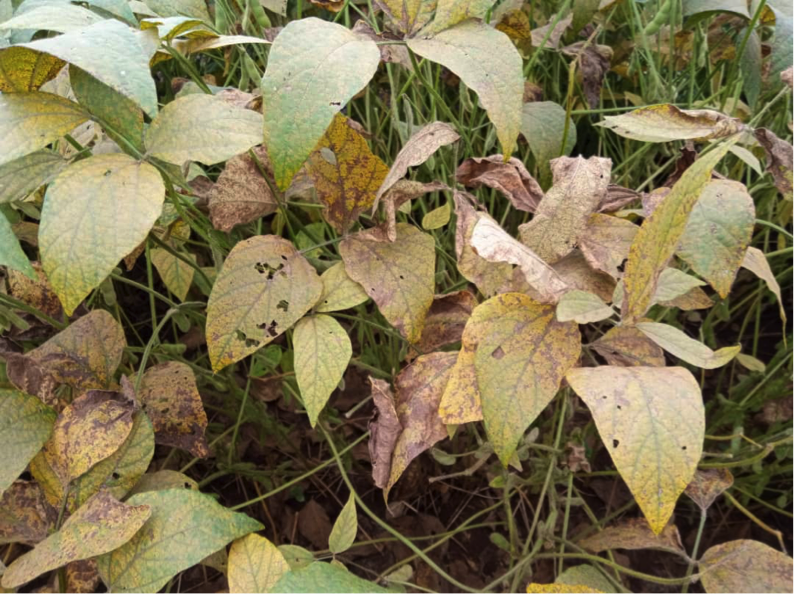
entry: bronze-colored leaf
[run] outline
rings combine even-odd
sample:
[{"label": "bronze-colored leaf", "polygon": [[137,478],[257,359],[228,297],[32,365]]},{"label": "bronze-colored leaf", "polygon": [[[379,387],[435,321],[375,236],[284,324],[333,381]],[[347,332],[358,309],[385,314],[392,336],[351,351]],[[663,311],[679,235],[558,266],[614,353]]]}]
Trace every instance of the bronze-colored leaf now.
[{"label": "bronze-colored leaf", "polygon": [[506,162],[503,155],[498,154],[487,157],[466,159],[458,168],[456,174],[456,180],[468,187],[476,188],[484,186],[498,190],[510,201],[514,208],[527,212],[535,212],[538,205],[543,198],[543,191],[539,184],[529,173],[519,159],[511,158]]},{"label": "bronze-colored leaf", "polygon": [[372,390],[372,395],[377,412],[375,418],[369,423],[370,437],[368,445],[372,469],[373,480],[376,486],[385,489],[389,482],[392,455],[397,441],[402,431],[402,426],[396,412],[394,397],[391,388],[387,382],[369,377]]},{"label": "bronze-colored leaf", "polygon": [[463,331],[472,311],[477,304],[475,296],[469,291],[463,290],[452,293],[435,296],[425,321],[425,326],[420,339],[416,346],[416,350],[420,353],[431,353],[443,346],[455,343],[461,340]]},{"label": "bronze-colored leaf", "polygon": [[581,41],[561,49],[563,54],[574,57],[578,60],[583,83],[584,93],[591,110],[597,108],[600,102],[603,79],[610,67],[610,62],[613,52],[611,46],[601,45]]},{"label": "bronze-colored leaf", "polygon": [[791,143],[779,138],[772,132],[765,128],[760,128],[755,131],[756,138],[766,152],[767,160],[767,170],[772,176],[776,186],[785,199],[791,201],[793,196],[792,183],[792,163],[794,159],[794,150]]},{"label": "bronze-colored leaf", "polygon": [[[552,268],[567,286],[569,291],[573,289],[590,292],[598,296],[605,302],[610,302],[616,285],[615,280],[607,274],[592,268],[580,250],[576,249],[554,264]],[[529,294],[534,295],[530,290]]]},{"label": "bronze-colored leaf", "polygon": [[52,289],[39,262],[30,262],[39,280],[34,280],[22,273],[13,269],[9,269],[7,285],[9,293],[16,298],[49,315],[56,318],[60,317],[63,311],[59,299]]},{"label": "bronze-colored leaf", "polygon": [[701,510],[706,511],[714,502],[718,496],[728,489],[733,486],[734,478],[730,471],[726,468],[720,468],[716,469],[711,469],[697,470],[692,480],[685,490],[685,494],[692,499]]},{"label": "bronze-colored leaf", "polygon": [[87,559],[72,562],[67,565],[65,570],[66,578],[66,591],[77,594],[90,594],[96,592],[99,586],[101,580],[98,572],[96,559]]},{"label": "bronze-colored leaf", "polygon": [[617,326],[610,329],[600,338],[590,345],[592,349],[605,358],[609,365],[621,367],[640,366],[647,366],[662,367],[666,365],[663,350],[635,327]]},{"label": "bronze-colored leaf", "polygon": [[386,236],[389,241],[395,241],[396,237],[397,213],[405,203],[428,193],[443,190],[449,190],[448,186],[439,182],[434,182],[426,183],[401,179],[397,181],[383,196],[382,201],[385,206],[385,220]]},{"label": "bronze-colored leaf", "polygon": [[580,249],[591,266],[608,274],[618,280],[622,275],[620,268],[624,261],[628,258],[629,250],[639,227],[633,223],[622,218],[601,214],[594,214],[590,218],[580,237]]},{"label": "bronze-colored leaf", "polygon": [[640,518],[625,520],[613,526],[608,526],[600,532],[577,542],[577,544],[582,547],[597,554],[606,550],[617,549],[633,550],[654,549],[685,556],[685,552],[683,547],[678,529],[675,524],[667,524],[659,534],[655,534],[647,522]]},{"label": "bronze-colored leaf", "polygon": [[55,525],[58,513],[46,500],[40,486],[36,482],[19,480],[13,483],[2,495],[0,499],[0,545],[11,543],[20,543],[28,545],[34,545],[47,537],[51,528]]}]

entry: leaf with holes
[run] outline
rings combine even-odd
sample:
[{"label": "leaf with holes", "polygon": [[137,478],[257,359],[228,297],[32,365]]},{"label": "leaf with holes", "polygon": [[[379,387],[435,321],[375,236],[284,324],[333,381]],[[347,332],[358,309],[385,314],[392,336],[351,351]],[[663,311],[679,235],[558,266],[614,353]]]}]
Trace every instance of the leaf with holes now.
[{"label": "leaf with holes", "polygon": [[237,244],[227,258],[214,284],[208,303],[206,333],[211,363],[215,372],[228,365],[242,359],[270,342],[289,328],[317,303],[322,293],[322,284],[315,270],[290,242],[277,236],[254,236]]},{"label": "leaf with holes", "polygon": [[670,325],[652,322],[641,322],[636,324],[637,328],[658,345],[667,351],[686,362],[705,369],[712,369],[720,367],[731,361],[741,349],[741,345],[730,347],[725,347],[717,351],[713,351],[702,343],[689,337],[682,331]]},{"label": "leaf with holes", "polygon": [[573,389],[589,407],[603,442],[621,476],[628,486],[655,534],[661,533],[672,515],[676,501],[691,480],[701,457],[705,432],[705,413],[699,384],[688,370],[678,367],[624,367],[602,366],[595,368],[576,368],[567,373],[566,378]]},{"label": "leaf with holes", "polygon": [[697,564],[704,590],[709,593],[732,592],[789,592],[792,587],[792,574],[794,563],[791,557],[763,543],[752,540],[734,540],[709,548]]},{"label": "leaf with holes", "polygon": [[290,570],[289,566],[280,550],[267,539],[255,534],[250,534],[237,540],[232,544],[228,559],[228,577],[230,593],[268,593],[282,576]]}]

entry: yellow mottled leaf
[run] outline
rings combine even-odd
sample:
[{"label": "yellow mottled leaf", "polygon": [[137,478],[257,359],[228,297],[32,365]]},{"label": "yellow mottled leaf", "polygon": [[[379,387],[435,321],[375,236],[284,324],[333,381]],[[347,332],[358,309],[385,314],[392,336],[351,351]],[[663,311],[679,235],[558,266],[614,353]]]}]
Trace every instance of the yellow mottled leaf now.
[{"label": "yellow mottled leaf", "polygon": [[254,534],[250,534],[233,542],[228,559],[228,572],[229,590],[231,594],[267,593],[290,568],[281,551],[266,538]]},{"label": "yellow mottled leaf", "polygon": [[628,113],[615,116],[607,116],[598,124],[624,137],[645,142],[666,142],[676,140],[705,140],[725,137],[737,132],[741,125],[739,121],[715,111],[705,110],[683,110],[671,104],[660,104],[637,109]]},{"label": "yellow mottled leaf", "polygon": [[0,92],[7,93],[34,91],[56,76],[65,63],[57,57],[19,46],[11,46],[0,50]]},{"label": "yellow mottled leaf", "polygon": [[702,584],[706,592],[713,594],[725,592],[787,592],[792,590],[792,574],[794,563],[788,555],[776,550],[765,544],[754,540],[736,540],[713,546],[705,552],[698,565]]},{"label": "yellow mottled leaf", "polygon": [[579,246],[588,263],[594,268],[604,272],[616,279],[621,277],[622,273],[619,269],[628,256],[631,245],[639,229],[637,225],[627,220],[613,216],[602,214],[594,214],[590,218],[585,229],[581,232]]},{"label": "yellow mottled leaf", "polygon": [[658,535],[668,523],[677,500],[691,480],[701,457],[705,432],[705,413],[699,384],[688,370],[678,367],[624,367],[602,366],[595,368],[575,368],[567,373],[566,378],[573,389],[589,407],[604,445],[654,532]]},{"label": "yellow mottled leaf", "polygon": [[58,318],[63,313],[60,302],[50,286],[40,264],[32,261],[32,266],[35,272],[36,280],[30,278],[24,274],[14,270],[8,271],[7,287],[10,294],[20,300],[51,316]]},{"label": "yellow mottled leaf", "polygon": [[407,35],[411,35],[417,32],[429,22],[433,16],[437,4],[437,0],[376,0],[377,6],[383,10],[397,29],[402,33]]},{"label": "yellow mottled leaf", "polygon": [[351,279],[347,274],[344,263],[340,261],[329,268],[320,276],[323,286],[322,294],[314,310],[319,313],[339,311],[351,308],[366,302],[369,297],[360,284]]},{"label": "yellow mottled leaf", "polygon": [[57,511],[48,503],[40,486],[34,481],[16,480],[5,490],[0,498],[0,544],[21,543],[32,546],[46,538],[57,520]]},{"label": "yellow mottled leaf", "polygon": [[712,369],[720,367],[732,360],[741,349],[740,345],[724,348],[714,351],[702,343],[689,337],[682,331],[670,325],[652,322],[640,322],[635,325],[644,334],[665,350],[690,364],[706,369]]},{"label": "yellow mottled leaf", "polygon": [[484,19],[487,13],[495,3],[495,0],[437,0],[435,15],[433,19],[418,35],[429,35],[449,28],[463,21],[470,19]]}]

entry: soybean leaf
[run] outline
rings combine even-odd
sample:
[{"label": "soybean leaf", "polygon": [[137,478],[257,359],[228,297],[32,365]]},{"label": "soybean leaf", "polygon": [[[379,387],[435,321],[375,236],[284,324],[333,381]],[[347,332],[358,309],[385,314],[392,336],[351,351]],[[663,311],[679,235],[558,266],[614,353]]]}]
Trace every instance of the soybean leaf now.
[{"label": "soybean leaf", "polygon": [[323,287],[322,293],[315,307],[315,312],[319,313],[339,311],[351,308],[366,302],[369,298],[363,287],[348,276],[344,263],[340,261],[326,270],[321,276]]},{"label": "soybean leaf", "polygon": [[470,316],[478,301],[471,292],[464,290],[456,292],[435,296],[433,302],[425,320],[425,324],[421,338],[416,346],[417,350],[423,353],[431,353],[443,346],[457,342],[461,340],[463,331]]},{"label": "soybean leaf", "polygon": [[710,547],[699,561],[698,567],[704,589],[709,593],[730,592],[784,592],[791,589],[793,563],[791,557],[760,542],[752,540],[736,540]]},{"label": "soybean leaf", "polygon": [[330,124],[333,118],[355,94],[365,87],[376,71],[380,58],[380,51],[372,40],[352,32],[340,25],[315,18],[309,18],[290,22],[277,37],[269,53],[268,66],[262,81],[262,99],[266,107],[264,115],[264,139],[273,165],[277,186],[284,191]]},{"label": "soybean leaf", "polygon": [[764,128],[760,128],[755,131],[755,137],[764,149],[766,153],[767,163],[767,170],[772,176],[775,184],[782,196],[787,200],[791,201],[793,196],[792,183],[792,169],[794,158],[794,149],[791,143],[779,138],[772,132]]},{"label": "soybean leaf", "polygon": [[576,127],[571,119],[568,134],[564,148],[562,145],[566,119],[566,110],[556,103],[550,101],[528,102],[523,105],[520,131],[526,140],[538,166],[542,169],[547,170],[549,161],[562,155],[569,155],[576,143]]},{"label": "soybean leaf", "polygon": [[671,104],[663,104],[639,108],[630,112],[616,116],[605,116],[604,121],[597,124],[627,138],[644,142],[666,142],[676,140],[705,140],[721,138],[732,135],[740,129],[740,123],[736,120],[718,112],[707,110],[683,110]]},{"label": "soybean leaf", "polygon": [[208,303],[206,332],[211,364],[216,372],[226,366],[242,359],[270,342],[291,326],[316,304],[322,292],[322,284],[315,270],[290,242],[277,236],[254,236],[237,244],[227,258],[214,284]]},{"label": "soybean leaf", "polygon": [[303,403],[307,411],[311,425],[315,426],[318,418],[329,398],[340,382],[352,355],[352,346],[346,330],[338,322],[328,315],[310,315],[299,320],[293,333],[295,374]]},{"label": "soybean leaf", "polygon": [[612,308],[603,302],[598,296],[586,291],[575,290],[567,292],[563,295],[557,305],[556,314],[556,318],[560,322],[574,321],[579,324],[584,324],[596,322],[609,318],[615,313]]},{"label": "soybean leaf", "polygon": [[637,328],[626,326],[617,326],[610,329],[591,345],[594,350],[606,359],[609,365],[622,367],[637,366],[665,367],[665,360],[663,350]]},{"label": "soybean leaf", "polygon": [[0,213],[0,265],[6,266],[10,269],[19,271],[32,279],[37,278],[36,273],[31,264],[27,256],[22,249],[18,240],[5,214]]},{"label": "soybean leaf", "polygon": [[19,45],[0,49],[0,92],[8,93],[34,91],[39,89],[44,84],[55,77],[64,65],[64,61],[55,56],[46,55]]},{"label": "soybean leaf", "polygon": [[375,379],[368,377],[371,388],[371,395],[378,414],[369,426],[371,435],[368,445],[369,454],[372,465],[372,475],[375,485],[380,488],[385,488],[389,481],[392,456],[396,442],[402,431],[402,426],[397,416],[394,397],[390,385],[383,380]]},{"label": "soybean leaf", "polygon": [[45,147],[69,132],[88,119],[88,114],[77,104],[55,94],[38,92],[0,93],[0,165],[9,163]]},{"label": "soybean leaf", "polygon": [[168,104],[147,129],[145,137],[146,154],[180,166],[187,161],[197,161],[210,165],[226,160],[245,151],[261,142],[261,115],[254,111],[235,106],[212,95],[190,94],[181,97]]},{"label": "soybean leaf", "polygon": [[106,154],[90,157],[76,163],[61,173],[48,188],[43,205],[39,237],[42,265],[67,314],[71,315],[80,302],[110,274],[122,258],[134,250],[145,238],[160,214],[165,194],[165,187],[159,174],[153,166],[122,154]]},{"label": "soybean leaf", "polygon": [[0,544],[21,543],[32,546],[46,538],[57,521],[57,511],[46,501],[43,491],[37,482],[31,481],[16,480],[0,495]]},{"label": "soybean leaf", "polygon": [[298,594],[302,593],[311,594],[316,592],[337,593],[362,593],[384,594],[390,591],[378,586],[374,583],[358,577],[345,569],[329,563],[319,562],[313,562],[304,568],[295,570],[285,573],[269,592],[276,593]]},{"label": "soybean leaf", "polygon": [[448,224],[451,216],[451,207],[449,202],[446,202],[442,205],[432,210],[425,215],[422,220],[422,228],[426,230],[433,230],[442,228]]},{"label": "soybean leaf", "polygon": [[23,12],[19,12],[12,18],[0,24],[3,30],[28,30],[35,31],[44,30],[65,33],[72,30],[91,25],[104,20],[101,16],[83,7],[64,2],[57,5],[42,5]]},{"label": "soybean leaf", "polygon": [[[41,186],[49,183],[68,165],[69,161],[55,151],[44,149],[23,156],[0,166],[0,203],[12,202],[21,200]],[[2,253],[8,253],[5,249]]]},{"label": "soybean leaf", "polygon": [[684,16],[689,16],[713,12],[732,12],[744,17],[749,20],[752,16],[748,11],[747,3],[742,0],[689,0],[683,8],[683,12]]},{"label": "soybean leaf", "polygon": [[460,182],[469,187],[477,188],[483,185],[496,189],[506,196],[514,208],[527,212],[535,212],[540,202],[544,197],[543,191],[537,182],[529,173],[519,159],[511,158],[506,162],[502,155],[493,155],[489,157],[468,159],[459,166],[456,172],[456,179]]},{"label": "soybean leaf", "polygon": [[555,584],[570,585],[580,584],[598,591],[607,592],[611,591],[614,587],[604,576],[601,572],[592,565],[582,564],[565,569],[555,580]]},{"label": "soybean leaf", "polygon": [[678,367],[624,367],[603,366],[595,368],[577,368],[568,372],[565,379],[589,407],[604,445],[655,534],[661,533],[672,514],[676,501],[691,479],[700,460],[705,432],[705,414],[699,384],[688,370]]},{"label": "soybean leaf", "polygon": [[10,294],[41,311],[55,317],[61,317],[62,309],[59,300],[52,290],[38,262],[33,262],[32,266],[36,274],[34,280],[15,270],[9,271],[6,283],[7,289]]},{"label": "soybean leaf", "polygon": [[249,534],[237,540],[232,544],[228,559],[228,572],[229,590],[231,594],[260,593],[267,593],[290,568],[281,551],[266,538],[253,534]]},{"label": "soybean leaf", "polygon": [[687,294],[693,289],[705,285],[703,281],[674,268],[668,267],[660,274],[657,286],[656,293],[654,294],[653,303],[660,303],[671,302],[680,297]]},{"label": "soybean leaf", "polygon": [[35,397],[16,390],[0,390],[0,443],[3,453],[3,462],[0,466],[0,494],[7,490],[25,469],[30,461],[38,452],[50,436],[57,414],[48,406]]},{"label": "soybean leaf", "polygon": [[629,221],[618,217],[602,214],[593,214],[579,237],[579,246],[588,263],[594,268],[603,271],[618,280],[623,274],[619,269],[628,256],[631,245],[640,227]]},{"label": "soybean leaf", "polygon": [[713,504],[717,497],[732,486],[734,482],[734,478],[730,471],[726,468],[698,470],[695,474],[692,480],[686,488],[685,493],[701,510],[705,511]]},{"label": "soybean leaf", "polygon": [[166,469],[152,472],[144,474],[129,493],[130,496],[149,491],[157,491],[169,489],[178,489],[182,488],[198,490],[198,484],[195,480],[180,472]]},{"label": "soybean leaf", "polygon": [[470,19],[479,19],[484,20],[488,12],[495,3],[495,0],[438,0],[434,17],[432,21],[419,33],[420,36],[429,35],[449,28],[463,21]]},{"label": "soybean leaf", "polygon": [[429,37],[409,39],[407,43],[410,49],[424,58],[440,64],[459,76],[466,86],[476,93],[495,128],[505,157],[512,155],[520,128],[523,90],[522,60],[514,45],[505,34],[479,21],[467,20]]},{"label": "soybean leaf", "polygon": [[764,253],[760,250],[752,246],[747,249],[741,266],[752,272],[760,279],[766,283],[769,290],[776,296],[780,310],[780,317],[785,327],[786,320],[786,311],[784,306],[780,287]]},{"label": "soybean leaf", "polygon": [[16,588],[42,574],[75,561],[92,558],[106,553],[124,544],[139,530],[150,516],[150,508],[145,505],[134,506],[120,503],[107,491],[101,491],[86,502],[79,510],[67,519],[59,530],[37,545],[33,550],[18,558],[7,568],[2,578],[3,588]]},{"label": "soybean leaf", "polygon": [[[181,258],[162,248],[157,248],[150,251],[150,259],[167,289],[180,301],[184,301],[192,284],[195,272],[195,268]],[[195,254],[184,254],[184,258],[192,260],[195,264]]]},{"label": "soybean leaf", "polygon": [[210,17],[207,9],[206,4],[203,0],[146,0],[146,4],[156,13],[164,17],[170,17],[178,15],[200,19],[206,22],[210,22]]},{"label": "soybean leaf", "polygon": [[675,524],[667,524],[660,533],[655,533],[644,520],[632,518],[607,527],[593,535],[577,542],[579,546],[595,553],[615,549],[636,550],[651,549],[660,550],[686,557],[679,531]]},{"label": "soybean leaf", "polygon": [[642,322],[635,324],[637,328],[662,348],[690,364],[706,369],[712,369],[720,367],[732,360],[740,350],[742,346],[725,347],[715,352],[702,343],[687,336],[684,332],[670,325],[652,322]]},{"label": "soybean leaf", "polygon": [[581,584],[566,584],[562,585],[558,584],[542,584],[534,582],[527,584],[526,591],[528,594],[539,593],[580,593],[585,594],[602,592],[603,591]]},{"label": "soybean leaf", "polygon": [[350,548],[355,540],[358,528],[358,524],[356,508],[355,497],[351,494],[334,524],[329,537],[329,549],[335,555],[343,552]]},{"label": "soybean leaf", "polygon": [[148,505],[151,509],[151,516],[140,530],[124,545],[98,558],[98,568],[101,576],[108,589],[115,592],[157,592],[177,573],[194,565],[235,539],[263,528],[259,522],[243,514],[231,512],[221,506],[210,496],[188,489],[172,489],[140,493],[126,500],[128,505]]}]

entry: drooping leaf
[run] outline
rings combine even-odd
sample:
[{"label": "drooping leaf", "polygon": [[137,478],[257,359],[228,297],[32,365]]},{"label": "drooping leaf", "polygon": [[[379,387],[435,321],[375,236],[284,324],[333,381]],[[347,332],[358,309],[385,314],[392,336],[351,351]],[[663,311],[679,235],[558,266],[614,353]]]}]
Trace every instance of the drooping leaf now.
[{"label": "drooping leaf", "polygon": [[[150,251],[150,258],[152,263],[166,287],[179,301],[184,301],[192,284],[195,273],[195,268],[180,258],[171,253],[165,249],[157,248]],[[184,257],[195,262],[195,254],[184,254]]]},{"label": "drooping leaf", "polygon": [[314,427],[321,412],[329,398],[340,382],[352,355],[352,346],[346,330],[333,318],[327,315],[310,315],[302,318],[297,324],[293,333],[295,372],[302,400],[309,416],[310,424]]},{"label": "drooping leaf", "polygon": [[289,566],[281,551],[266,538],[253,534],[249,534],[237,540],[232,544],[228,559],[228,571],[229,591],[233,594],[259,593],[263,594],[269,592],[282,576],[290,570]]},{"label": "drooping leaf", "polygon": [[717,112],[709,110],[683,110],[671,104],[663,104],[639,108],[630,112],[616,116],[605,116],[604,121],[597,124],[611,130],[621,136],[643,142],[666,142],[676,140],[707,140],[727,137],[738,131],[740,127],[739,121]]},{"label": "drooping leaf", "polygon": [[50,436],[56,416],[55,412],[36,397],[14,390],[0,390],[0,448],[2,452],[0,467],[0,496],[17,479]]},{"label": "drooping leaf", "polygon": [[316,313],[324,313],[349,309],[367,301],[369,297],[360,284],[351,279],[347,274],[344,263],[340,261],[326,270],[320,277],[324,288],[315,308]]},{"label": "drooping leaf", "polygon": [[284,332],[317,303],[322,291],[322,284],[315,270],[290,242],[277,236],[270,235],[253,237],[237,244],[227,258],[214,284],[208,303],[206,334],[212,367],[216,371],[251,354]]},{"label": "drooping leaf", "polygon": [[88,559],[78,561],[70,562],[66,567],[64,572],[66,577],[66,590],[78,594],[83,593],[87,594],[95,592],[99,588],[101,581],[98,572],[95,559]]},{"label": "drooping leaf", "polygon": [[539,203],[544,197],[543,190],[537,182],[529,173],[519,159],[511,158],[506,162],[502,155],[495,155],[488,157],[467,159],[459,165],[456,174],[456,180],[469,187],[477,188],[484,185],[497,190],[507,197],[514,208],[527,212],[535,212]]},{"label": "drooping leaf", "polygon": [[141,529],[127,543],[98,559],[99,572],[108,589],[114,592],[157,592],[177,573],[195,564],[233,540],[263,528],[259,522],[243,514],[231,512],[221,506],[210,496],[188,489],[172,489],[140,493],[127,500],[127,505],[148,505],[151,509],[151,516]]},{"label": "drooping leaf", "polygon": [[56,57],[80,68],[140,106],[147,115],[154,117],[157,113],[157,96],[154,81],[151,77],[148,58],[130,27],[114,19],[106,19],[87,27],[71,31],[55,37],[45,38],[26,43],[20,46]]},{"label": "drooping leaf", "polygon": [[[392,242],[396,240],[397,212],[411,213],[411,206],[408,202],[427,193],[449,189],[446,185],[439,182],[426,183],[401,179],[396,182],[386,193],[383,198],[386,221],[382,225],[385,229],[385,238]],[[377,235],[384,236],[383,231],[377,231]]]},{"label": "drooping leaf", "polygon": [[637,225],[625,219],[602,214],[594,214],[589,219],[579,238],[579,246],[588,263],[594,268],[603,271],[618,280],[622,275],[620,268],[628,256],[631,245],[639,229]]},{"label": "drooping leaf", "polygon": [[772,176],[776,186],[783,197],[790,202],[793,198],[794,192],[792,188],[793,183],[792,163],[794,159],[794,149],[791,144],[779,138],[772,132],[764,128],[760,128],[755,131],[755,137],[764,149],[767,157],[767,170]]},{"label": "drooping leaf", "polygon": [[382,315],[411,342],[419,341],[422,331],[425,317],[433,301],[435,266],[435,243],[432,237],[411,225],[401,223],[396,226],[397,236],[395,242],[383,241],[369,232],[361,232],[347,237],[340,245],[340,251],[348,276],[360,284],[377,305]]},{"label": "drooping leaf", "polygon": [[578,545],[592,552],[597,553],[614,549],[637,550],[651,549],[660,550],[682,556],[686,555],[678,529],[675,524],[667,524],[660,533],[655,533],[649,526],[647,522],[641,519],[631,518],[607,527],[595,534],[577,542]]},{"label": "drooping leaf", "polygon": [[369,423],[370,437],[368,447],[372,468],[372,474],[375,485],[380,488],[385,488],[389,481],[392,455],[396,442],[402,431],[402,426],[396,413],[394,396],[388,383],[383,380],[374,379],[370,376],[371,393],[377,412],[376,418]]},{"label": "drooping leaf", "polygon": [[0,166],[0,203],[20,201],[39,187],[52,181],[69,163],[64,157],[54,151],[46,149],[31,153]]},{"label": "drooping leaf", "polygon": [[[579,249],[574,249],[571,253],[553,265],[553,269],[570,290],[581,290],[590,292],[600,297],[603,301],[608,302],[612,299],[616,284],[614,279],[608,275],[591,267],[582,253]],[[530,288],[521,287],[522,291],[526,292],[538,300],[536,293]],[[515,290],[519,290],[518,285],[514,285]]]},{"label": "drooping leaf", "polygon": [[424,327],[420,341],[416,344],[416,349],[422,353],[431,353],[446,345],[452,344],[461,340],[463,331],[470,316],[478,301],[471,292],[463,290],[442,295],[436,295],[426,318]]},{"label": "drooping leaf", "polygon": [[701,456],[705,431],[705,414],[699,385],[690,372],[680,367],[624,367],[602,366],[595,368],[576,368],[567,373],[566,378],[573,389],[589,407],[605,447],[655,533],[661,533],[672,514],[676,501],[693,476]]},{"label": "drooping leaf", "polygon": [[706,511],[714,502],[718,496],[728,489],[733,486],[734,478],[730,471],[726,468],[697,470],[692,480],[686,488],[685,493],[701,510]]},{"label": "drooping leaf", "polygon": [[248,150],[261,142],[262,116],[255,111],[238,107],[211,95],[197,94],[183,95],[165,106],[145,132],[146,154],[180,166],[187,161],[197,161],[209,165],[224,161]]},{"label": "drooping leaf", "polygon": [[384,195],[390,189],[400,180],[405,177],[410,167],[415,167],[422,164],[441,147],[457,141],[460,137],[451,125],[441,122],[433,122],[423,127],[411,136],[399,152],[376,194],[375,207]]},{"label": "drooping leaf", "polygon": [[4,213],[0,213],[0,265],[6,266],[10,269],[19,271],[32,279],[36,279],[36,273],[31,264],[27,256],[22,249],[18,240]]},{"label": "drooping leaf", "polygon": [[58,295],[67,314],[71,315],[84,298],[110,274],[122,258],[135,249],[145,238],[160,214],[165,194],[165,188],[161,176],[153,166],[123,154],[104,154],[87,158],[74,164],[60,174],[48,188],[43,205],[39,237],[42,265],[53,288]]},{"label": "drooping leaf", "polygon": [[791,557],[763,543],[752,540],[735,540],[710,547],[699,561],[698,568],[705,591],[709,593],[732,592],[788,592],[792,586],[792,572],[794,565]]},{"label": "drooping leaf", "polygon": [[579,324],[588,324],[606,319],[614,315],[615,311],[597,296],[586,291],[574,290],[566,293],[561,297],[556,310],[556,319],[560,322],[574,321]]},{"label": "drooping leaf", "polygon": [[551,162],[554,183],[539,205],[532,220],[519,227],[521,242],[549,264],[553,264],[569,253],[575,247],[591,216],[596,210],[605,197],[610,180],[611,160],[597,157],[586,159],[580,156],[576,158],[561,157]]},{"label": "drooping leaf", "polygon": [[528,247],[512,238],[492,219],[486,216],[481,216],[475,226],[471,236],[471,246],[479,256],[490,262],[514,264],[519,267],[526,281],[537,293],[541,301],[555,303],[568,288],[556,271]]},{"label": "drooping leaf", "polygon": [[60,96],[49,93],[38,92],[0,93],[0,164],[6,164],[40,150],[69,132],[88,119],[88,115],[79,105]]},{"label": "drooping leaf", "polygon": [[46,538],[57,520],[57,512],[46,500],[40,486],[34,481],[28,481],[16,480],[0,495],[0,544],[20,543],[32,546]]},{"label": "drooping leaf", "polygon": [[684,16],[689,16],[712,12],[732,12],[744,17],[749,20],[752,16],[748,11],[747,4],[741,0],[689,0],[683,7],[683,12]]},{"label": "drooping leaf", "polygon": [[635,326],[648,337],[665,350],[690,364],[706,369],[712,369],[720,367],[732,360],[741,349],[741,345],[721,348],[717,351],[713,351],[702,343],[689,337],[682,331],[670,325],[652,322],[640,322]]},{"label": "drooping leaf", "polygon": [[348,550],[355,540],[358,528],[358,524],[355,497],[351,494],[347,502],[334,523],[329,539],[329,549],[335,555]]},{"label": "drooping leaf", "polygon": [[507,158],[513,153],[521,124],[521,115],[523,92],[522,60],[514,45],[505,34],[479,21],[467,20],[427,38],[416,38],[407,40],[408,48],[422,57],[440,64],[453,72],[472,90],[476,93],[494,126],[501,145],[501,151]]},{"label": "drooping leaf", "polygon": [[785,327],[786,320],[786,311],[783,301],[780,287],[764,253],[760,250],[754,247],[748,247],[741,265],[766,283],[769,290],[776,296],[780,310],[780,317]]},{"label": "drooping leaf", "polygon": [[562,146],[566,119],[566,112],[564,108],[556,103],[550,101],[529,102],[523,105],[520,131],[526,140],[537,164],[542,169],[548,169],[548,162],[560,156],[570,154],[577,141],[576,128],[572,119],[569,123],[569,129],[565,147]]},{"label": "drooping leaf", "polygon": [[604,335],[590,345],[595,351],[606,359],[609,365],[621,367],[642,366],[665,367],[665,360],[663,350],[635,327],[623,326],[617,326],[608,330]]},{"label": "drooping leaf", "polygon": [[55,77],[64,65],[63,61],[57,57],[45,54],[20,46],[12,46],[0,49],[0,92],[7,93],[36,91],[44,84]]},{"label": "drooping leaf", "polygon": [[269,44],[269,40],[245,35],[221,35],[215,36],[199,37],[175,40],[172,45],[182,53],[186,55],[242,44]]},{"label": "drooping leaf", "polygon": [[285,573],[269,592],[276,593],[286,593],[293,594],[323,592],[330,594],[339,593],[362,593],[385,594],[391,591],[385,589],[370,581],[365,580],[334,564],[321,562],[315,562],[302,569],[295,570]]},{"label": "drooping leaf", "polygon": [[138,400],[152,422],[157,443],[179,448],[189,452],[196,457],[205,457],[210,454],[204,433],[208,422],[197,386],[193,370],[186,364],[176,361],[169,361],[147,369],[142,380]]},{"label": "drooping leaf", "polygon": [[134,506],[121,503],[111,496],[108,491],[101,491],[88,500],[79,510],[67,519],[59,530],[40,543],[31,551],[15,560],[6,570],[2,578],[2,583],[5,588],[16,588],[42,574],[75,561],[87,559],[104,554],[124,544],[139,530],[150,516],[150,508],[145,505]]},{"label": "drooping leaf", "polygon": [[402,475],[412,460],[438,442],[447,437],[447,431],[438,414],[438,407],[453,366],[458,358],[456,353],[437,352],[418,357],[414,362],[400,372],[395,381],[396,393],[396,411],[402,430],[394,446],[388,483],[384,489],[384,498],[388,498],[389,492]]},{"label": "drooping leaf", "polygon": [[360,214],[372,207],[377,192],[388,172],[387,166],[371,152],[364,137],[351,124],[347,117],[336,113],[330,126],[309,156],[307,164],[307,171],[313,181],[319,199],[325,206],[323,213],[325,220],[340,233],[344,235]]},{"label": "drooping leaf", "polygon": [[672,256],[685,229],[688,217],[694,205],[711,178],[712,170],[736,141],[736,137],[722,143],[706,154],[695,161],[684,173],[664,200],[644,222],[634,239],[625,269],[624,282],[625,297],[622,312],[625,321],[630,322],[642,316],[650,305],[655,292],[659,276],[666,267],[669,260]]},{"label": "drooping leaf", "polygon": [[279,33],[269,53],[268,66],[262,81],[262,96],[264,106],[264,138],[273,166],[278,187],[285,190],[326,130],[334,117],[354,95],[364,88],[376,71],[380,58],[380,52],[372,39],[354,33],[342,26],[315,18],[307,18],[291,22]]}]

